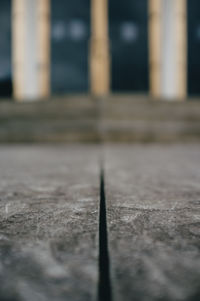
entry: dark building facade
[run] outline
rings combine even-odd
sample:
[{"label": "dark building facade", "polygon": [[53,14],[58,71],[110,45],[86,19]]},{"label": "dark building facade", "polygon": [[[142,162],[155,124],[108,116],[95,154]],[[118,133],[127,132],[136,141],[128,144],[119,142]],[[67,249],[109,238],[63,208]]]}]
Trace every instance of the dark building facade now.
[{"label": "dark building facade", "polygon": [[[78,0],[74,1],[62,0],[62,3],[55,0],[51,0],[51,89],[53,94],[60,94],[78,92],[87,92],[89,88],[89,50],[91,26],[90,21],[90,0]],[[125,2],[113,0],[109,0],[109,30],[111,61],[111,90],[115,92],[143,92],[147,93],[149,89],[148,50],[148,0],[128,0]],[[199,83],[200,73],[200,2],[197,0],[189,0],[187,4],[188,8],[188,91],[189,95],[200,94],[200,87]],[[0,24],[1,28],[0,51],[0,96],[10,96],[12,92],[11,41],[11,0],[0,0]]]}]

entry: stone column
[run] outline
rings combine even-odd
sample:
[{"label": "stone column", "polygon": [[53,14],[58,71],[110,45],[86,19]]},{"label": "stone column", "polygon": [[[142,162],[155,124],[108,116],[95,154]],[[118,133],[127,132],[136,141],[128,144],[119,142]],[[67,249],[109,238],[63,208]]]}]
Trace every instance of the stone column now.
[{"label": "stone column", "polygon": [[91,23],[92,31],[90,51],[90,77],[91,93],[97,96],[105,95],[109,93],[110,87],[110,64],[109,49],[108,26],[108,0],[91,0]]},{"label": "stone column", "polygon": [[14,99],[22,101],[31,100],[49,97],[50,87],[50,16],[50,4],[49,0],[13,0],[12,9],[12,50],[13,72],[13,77]]},{"label": "stone column", "polygon": [[186,98],[187,94],[187,39],[186,0],[149,0],[149,48],[150,56],[149,54],[150,70],[150,91],[153,97],[158,98],[170,99],[174,100],[178,99],[182,100]]},{"label": "stone column", "polygon": [[150,91],[152,96],[155,97],[160,97],[161,77],[161,67],[160,69],[161,61],[160,63],[161,57],[161,1],[163,0],[149,0],[149,59],[150,81]]}]

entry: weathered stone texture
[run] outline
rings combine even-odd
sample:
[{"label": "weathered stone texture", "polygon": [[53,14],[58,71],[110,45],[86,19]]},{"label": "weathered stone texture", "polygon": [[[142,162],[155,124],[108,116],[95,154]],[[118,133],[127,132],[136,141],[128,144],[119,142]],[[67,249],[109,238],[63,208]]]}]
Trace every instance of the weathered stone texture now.
[{"label": "weathered stone texture", "polygon": [[97,163],[97,147],[77,146],[44,147],[26,146],[15,146],[9,147],[1,146],[0,153],[0,275],[0,300],[25,300],[29,301],[58,300],[95,300],[97,292],[98,268],[97,260],[98,256],[97,244],[98,232],[98,201],[99,179]]},{"label": "weathered stone texture", "polygon": [[108,229],[111,266],[111,272],[114,300],[141,300],[145,301],[166,300],[200,300],[200,171],[199,167],[200,157],[199,145],[160,146],[156,145],[146,146],[132,146],[107,146],[105,152],[106,186],[108,213]]}]

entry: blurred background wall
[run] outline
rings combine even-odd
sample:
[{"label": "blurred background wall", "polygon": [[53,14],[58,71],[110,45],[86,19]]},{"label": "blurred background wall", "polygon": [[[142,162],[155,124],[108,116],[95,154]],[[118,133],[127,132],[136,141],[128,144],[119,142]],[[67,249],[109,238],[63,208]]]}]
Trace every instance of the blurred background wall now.
[{"label": "blurred background wall", "polygon": [[89,88],[88,55],[89,50],[90,28],[90,0],[62,0],[62,2],[55,0],[51,0],[51,80],[52,92],[58,94],[58,93],[75,92],[87,92]]},{"label": "blurred background wall", "polygon": [[188,90],[189,94],[200,94],[200,86],[199,82],[200,76],[200,22],[200,1],[196,0],[188,0]]},{"label": "blurred background wall", "polygon": [[0,96],[11,96],[12,92],[12,80],[11,59],[11,0],[1,0],[0,3],[0,26],[1,30],[0,45]]},{"label": "blurred background wall", "polygon": [[126,0],[126,6],[123,1],[109,0],[109,24],[110,34],[111,56],[112,61],[111,70],[112,75],[111,84],[112,91],[123,91],[148,92],[148,0]]}]

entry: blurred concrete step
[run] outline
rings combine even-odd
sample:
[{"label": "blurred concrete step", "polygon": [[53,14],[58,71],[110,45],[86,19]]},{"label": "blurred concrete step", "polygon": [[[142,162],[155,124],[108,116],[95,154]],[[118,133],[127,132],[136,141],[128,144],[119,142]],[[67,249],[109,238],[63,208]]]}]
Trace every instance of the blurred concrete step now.
[{"label": "blurred concrete step", "polygon": [[158,101],[152,100],[146,96],[138,95],[117,95],[117,94],[105,99],[101,101],[101,111],[102,121],[100,127],[102,136],[104,141],[123,142],[164,142],[187,141],[200,141],[200,102],[196,100],[189,100],[186,102],[182,102],[178,101],[174,102]]},{"label": "blurred concrete step", "polygon": [[147,96],[135,95],[120,95],[116,94],[102,99],[94,99],[88,96],[69,96],[61,98],[54,98],[46,102],[18,103],[5,101],[0,103],[0,142],[8,142],[12,143],[23,142],[95,142],[101,141],[114,142],[157,142],[200,141],[200,101],[196,100],[184,102],[162,102],[150,100]]}]

